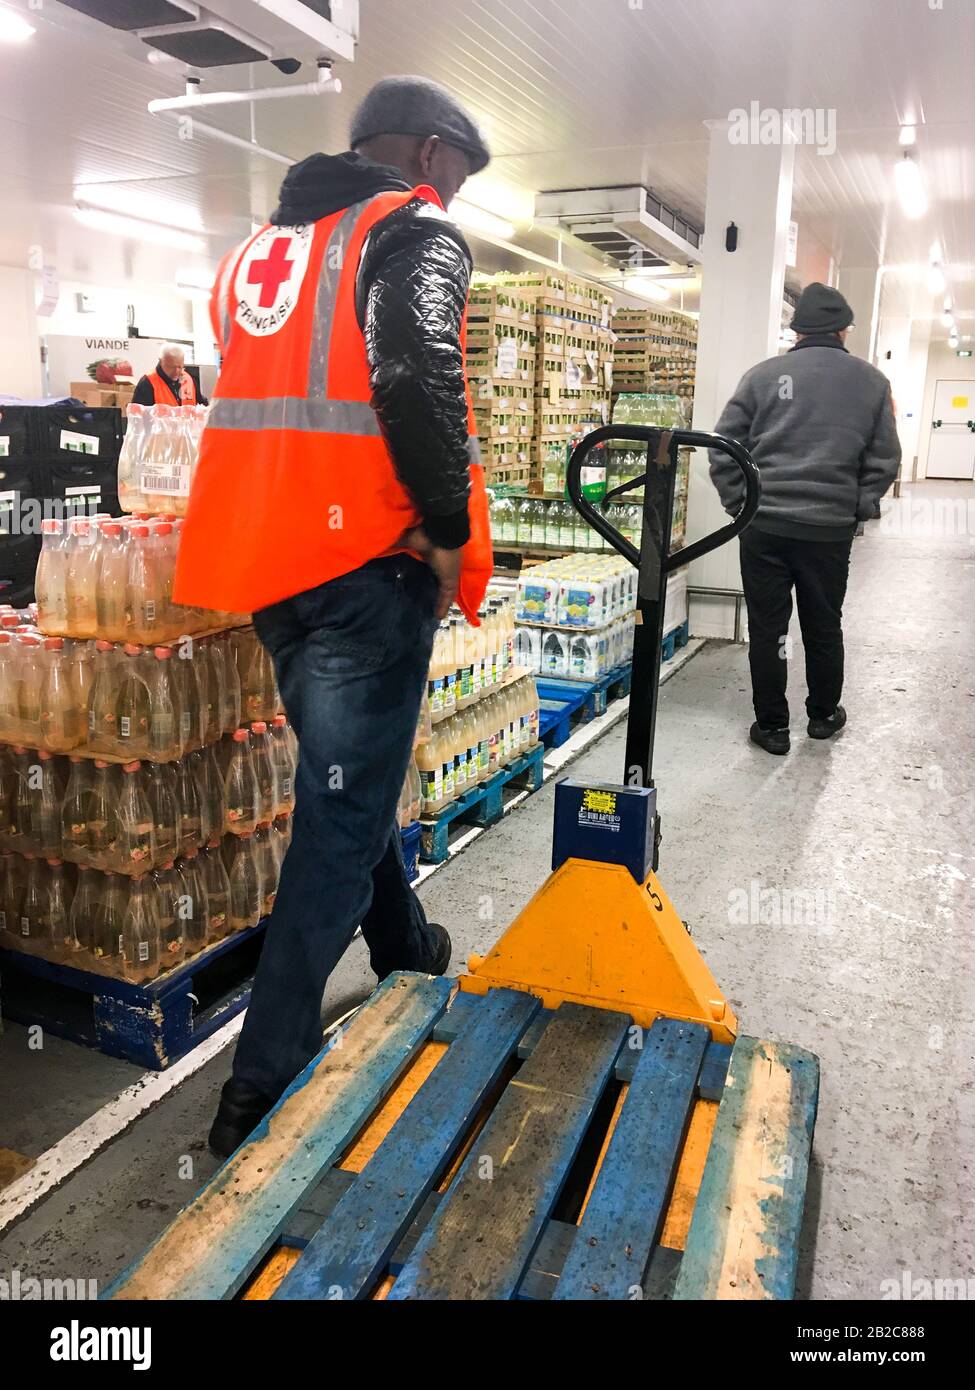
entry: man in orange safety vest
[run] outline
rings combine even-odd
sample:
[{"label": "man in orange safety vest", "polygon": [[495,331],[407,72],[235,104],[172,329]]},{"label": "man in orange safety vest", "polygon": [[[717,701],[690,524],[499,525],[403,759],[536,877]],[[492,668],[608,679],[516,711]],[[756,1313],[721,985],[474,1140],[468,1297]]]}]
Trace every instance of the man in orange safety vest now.
[{"label": "man in orange safety vest", "polygon": [[349,153],[313,155],[288,172],[272,221],[223,259],[210,308],[223,362],[203,440],[179,554],[174,596],[181,603],[253,614],[258,635],[272,655],[284,706],[300,740],[294,827],[230,1079],[224,1087],[209,1143],[220,1156],[232,1152],[322,1046],[321,1005],[327,979],[360,925],[378,977],[400,969],[443,974],[452,946],[444,928],[428,922],[405,873],[396,811],[412,750],[437,625],[455,600],[475,624],[492,566],[487,501],[464,362],[465,313],[472,263],[465,241],[444,211],[469,175],[487,165],[490,155],[475,123],[447,90],[422,78],[383,80],[367,96],[353,119]]}]

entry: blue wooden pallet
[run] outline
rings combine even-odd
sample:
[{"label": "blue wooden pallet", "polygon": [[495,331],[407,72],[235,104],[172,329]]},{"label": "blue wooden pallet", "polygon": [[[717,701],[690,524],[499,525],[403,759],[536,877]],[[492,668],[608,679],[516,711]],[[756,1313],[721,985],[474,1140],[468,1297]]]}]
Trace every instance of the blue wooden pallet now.
[{"label": "blue wooden pallet", "polygon": [[[452,982],[402,973],[388,978],[295,1082],[268,1117],[145,1253],[123,1273],[104,1297],[125,1299],[266,1297],[342,1301],[384,1295],[393,1300],[488,1300],[778,1299],[792,1297],[818,1090],[818,1062],[802,1049],[748,1038],[718,1048],[702,1026],[661,1018],[648,1030],[635,1029],[628,1015],[569,1003],[547,1012],[532,995],[505,989],[451,999]],[[660,1243],[692,1114],[709,1102],[713,1129],[680,1250]],[[364,1162],[344,1160],[384,1106],[387,1117]],[[423,1080],[410,1081],[410,1068],[423,1059]],[[449,1044],[431,1057],[429,1041]]]},{"label": "blue wooden pallet", "polygon": [[606,712],[609,701],[629,695],[632,675],[631,662],[609,670],[595,682],[583,682],[539,677],[536,682],[540,705],[540,735],[548,748],[556,748],[565,743],[576,723],[587,723]]},{"label": "blue wooden pallet", "polygon": [[674,629],[664,637],[662,645],[662,661],[666,662],[672,660],[676,651],[686,646],[689,640],[689,619]]},{"label": "blue wooden pallet", "polygon": [[451,829],[459,825],[486,827],[498,823],[503,814],[505,790],[515,784],[532,792],[539,790],[544,780],[544,745],[539,743],[527,753],[447,806],[437,816],[421,820],[420,858],[425,862],[438,864],[446,861],[449,856],[449,836]]},{"label": "blue wooden pallet", "polygon": [[256,927],[238,932],[218,942],[156,980],[141,985],[6,949],[0,949],[0,977],[3,983],[3,1014],[24,1026],[40,1025],[45,1031],[153,1070],[164,1070],[246,1007],[267,923],[261,921]]}]

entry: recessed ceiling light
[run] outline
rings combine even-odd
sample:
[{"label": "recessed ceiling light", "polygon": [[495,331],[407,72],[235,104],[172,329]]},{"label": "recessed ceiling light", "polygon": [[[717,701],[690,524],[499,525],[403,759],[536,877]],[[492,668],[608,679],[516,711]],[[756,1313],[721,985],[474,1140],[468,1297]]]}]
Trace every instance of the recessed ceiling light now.
[{"label": "recessed ceiling light", "polygon": [[36,33],[36,29],[19,15],[4,7],[0,7],[0,41],[15,43],[24,42]]},{"label": "recessed ceiling light", "polygon": [[906,147],[913,146],[916,141],[916,126],[912,125],[903,125],[900,130],[900,145]]},{"label": "recessed ceiling light", "polygon": [[906,153],[895,165],[895,183],[898,196],[904,215],[913,221],[924,216],[928,209],[928,199],[920,169],[915,159],[910,154]]}]

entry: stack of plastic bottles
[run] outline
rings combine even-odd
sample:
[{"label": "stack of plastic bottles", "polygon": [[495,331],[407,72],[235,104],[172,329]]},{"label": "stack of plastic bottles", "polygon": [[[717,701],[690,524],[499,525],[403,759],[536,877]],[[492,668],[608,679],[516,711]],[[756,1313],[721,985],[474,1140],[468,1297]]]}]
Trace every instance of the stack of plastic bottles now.
[{"label": "stack of plastic bottles", "polygon": [[126,763],[123,767],[82,757],[58,758],[47,752],[0,749],[0,936],[8,946],[81,968],[113,973],[138,981],[150,979],[232,932],[256,925],[273,904],[281,862],[290,839],[297,751],[295,736],[282,715],[267,723],[260,721],[171,764]]},{"label": "stack of plastic bottles", "polygon": [[489,597],[479,612],[480,625],[476,628],[468,624],[459,610],[453,610],[440,625],[436,634],[428,679],[428,701],[432,723],[437,723],[485,697],[510,679],[514,664],[514,607],[509,597]]},{"label": "stack of plastic bottles", "polygon": [[171,761],[236,729],[242,720],[272,719],[282,711],[270,657],[250,627],[155,647],[46,637],[14,611],[0,612],[0,742],[61,753],[76,751],[111,758]]},{"label": "stack of plastic bottles", "polygon": [[162,405],[149,406],[129,405],[127,412],[127,427],[119,457],[118,474],[118,494],[121,507],[126,512],[173,513],[178,516],[185,515],[199,453],[200,442],[209,409],[203,406]]},{"label": "stack of plastic bottles", "polygon": [[47,636],[153,645],[196,633],[226,629],[249,621],[246,616],[185,607],[172,602],[173,583],[182,522],[174,514],[154,520],[146,514],[131,518],[77,517],[64,521],[49,519],[42,521],[42,546],[35,579],[38,627]]},{"label": "stack of plastic bottles", "polygon": [[546,677],[592,681],[630,660],[635,619],[637,572],[622,557],[591,557],[571,556],[532,567],[520,575],[515,602],[516,634],[516,656],[519,666]]},{"label": "stack of plastic bottles", "polygon": [[[520,545],[524,547],[557,549],[567,552],[613,551],[613,547],[584,520],[570,501],[558,498],[505,496],[498,494],[491,501],[492,534],[496,544]],[[600,509],[610,523],[635,545],[639,547],[642,530],[642,505],[632,502],[613,502]]]}]

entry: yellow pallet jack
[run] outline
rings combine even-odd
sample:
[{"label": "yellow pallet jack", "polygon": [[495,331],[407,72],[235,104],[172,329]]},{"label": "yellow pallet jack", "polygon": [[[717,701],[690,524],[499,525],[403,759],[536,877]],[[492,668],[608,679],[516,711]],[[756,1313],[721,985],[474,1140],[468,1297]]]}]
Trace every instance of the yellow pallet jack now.
[{"label": "yellow pallet jack", "polygon": [[[291,1086],[268,1117],[106,1296],[117,1298],[630,1300],[792,1298],[818,1090],[818,1060],[798,1047],[739,1036],[737,1020],[657,876],[661,827],[652,767],[667,575],[742,532],[758,508],[759,476],[751,457],[735,442],[694,431],[615,425],[592,432],[575,449],[568,468],[568,494],[584,518],[640,571],[624,781],[610,786],[566,778],[556,786],[553,873],[488,953],[472,959],[458,983],[409,973],[390,975]],[[668,554],[679,448],[702,447],[729,453],[743,475],[743,501],[735,521],[675,555]],[[612,495],[643,485],[643,534],[638,552],[585,497],[580,479],[590,452],[612,439],[647,449],[646,473]]]}]

